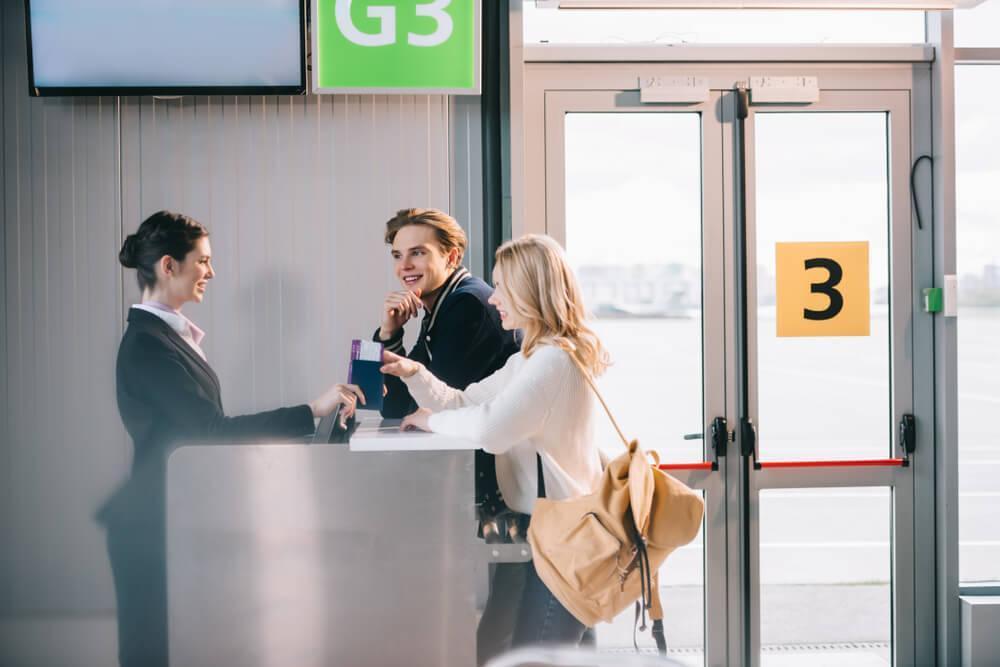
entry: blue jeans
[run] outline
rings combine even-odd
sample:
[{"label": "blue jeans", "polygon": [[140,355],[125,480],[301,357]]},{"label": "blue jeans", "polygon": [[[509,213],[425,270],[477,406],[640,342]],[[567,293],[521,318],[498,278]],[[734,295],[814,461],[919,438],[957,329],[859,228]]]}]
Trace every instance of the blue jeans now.
[{"label": "blue jeans", "polygon": [[525,586],[518,610],[512,643],[513,648],[536,644],[556,644],[578,646],[587,628],[570,613],[562,605],[539,578],[533,564],[529,563],[527,568]]},{"label": "blue jeans", "polygon": [[[491,581],[489,596],[477,630],[477,665],[482,666],[492,658],[503,653],[511,648],[513,634],[524,593],[528,570],[534,566],[529,562],[517,562],[515,563],[496,563]],[[584,646],[592,647],[596,645],[596,636],[593,628],[587,628],[580,643]]]}]

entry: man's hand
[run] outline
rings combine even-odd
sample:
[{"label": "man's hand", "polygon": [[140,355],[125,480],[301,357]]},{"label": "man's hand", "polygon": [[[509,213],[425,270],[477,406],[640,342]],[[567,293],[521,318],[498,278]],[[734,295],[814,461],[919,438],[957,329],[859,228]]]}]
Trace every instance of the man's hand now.
[{"label": "man's hand", "polygon": [[413,291],[403,290],[389,293],[384,301],[382,319],[379,336],[382,341],[389,340],[405,323],[418,314],[423,305],[420,299],[421,290],[418,288]]}]

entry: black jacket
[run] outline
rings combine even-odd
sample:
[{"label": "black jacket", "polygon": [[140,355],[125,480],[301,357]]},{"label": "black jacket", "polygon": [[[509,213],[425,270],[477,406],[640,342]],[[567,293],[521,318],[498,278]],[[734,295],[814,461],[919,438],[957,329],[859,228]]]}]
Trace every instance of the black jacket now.
[{"label": "black jacket", "polygon": [[137,464],[151,454],[180,440],[242,442],[268,438],[298,437],[310,433],[314,427],[312,413],[307,405],[272,410],[250,415],[227,417],[223,412],[219,379],[211,368],[173,329],[157,316],[134,307],[128,313],[128,326],[119,348],[116,371],[118,408],[122,419],[135,445],[135,459]]},{"label": "black jacket", "polygon": [[116,592],[120,664],[124,667],[168,667],[166,549],[166,468],[170,453],[184,441],[242,442],[264,438],[285,438],[305,435],[313,430],[312,412],[306,405],[229,418],[223,413],[219,379],[211,368],[169,325],[151,313],[133,308],[128,313],[128,327],[119,346],[116,371],[118,408],[123,422],[134,443],[135,452],[131,476],[98,511],[98,518],[107,528],[107,543]]},{"label": "black jacket", "polygon": [[[458,270],[449,278],[432,310],[424,315],[419,338],[408,354],[402,345],[403,331],[399,330],[393,338],[385,342],[386,349],[424,364],[432,374],[450,386],[462,390],[498,371],[519,348],[512,332],[503,330],[497,309],[487,303],[493,291],[484,281],[471,275],[464,268]],[[383,402],[382,415],[386,418],[401,418],[418,408],[404,383],[396,377],[385,376],[387,392]],[[373,339],[379,340],[379,330]]]},{"label": "black jacket", "polygon": [[103,518],[109,518],[106,512],[113,511],[122,518],[158,522],[160,518],[157,514],[163,502],[164,478],[167,458],[180,442],[246,442],[269,438],[297,438],[311,433],[314,428],[312,413],[307,405],[278,409],[245,416],[227,417],[223,412],[219,379],[209,365],[162,319],[141,309],[131,308],[128,315],[128,326],[119,347],[116,371],[117,399],[120,416],[134,444],[132,476],[98,513]]}]

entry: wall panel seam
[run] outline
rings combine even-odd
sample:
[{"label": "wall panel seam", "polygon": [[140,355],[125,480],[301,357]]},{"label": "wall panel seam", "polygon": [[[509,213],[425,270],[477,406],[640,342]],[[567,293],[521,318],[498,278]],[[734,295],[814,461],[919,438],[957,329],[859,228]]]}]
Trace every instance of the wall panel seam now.
[{"label": "wall panel seam", "polygon": [[[2,431],[3,452],[3,498],[2,529],[6,535],[12,527],[12,521],[8,521],[8,516],[13,517],[12,486],[10,482],[13,475],[11,437],[11,413],[9,396],[9,363],[10,357],[8,327],[9,317],[7,291],[7,194],[7,119],[8,103],[6,94],[8,85],[7,72],[8,60],[5,48],[0,48],[0,196],[0,256],[2,276],[0,280],[0,299],[2,299],[2,319],[0,319],[0,336],[2,340],[3,368],[4,374],[2,399],[3,403],[0,414],[3,418]],[[4,3],[0,8],[0,36],[6,36],[8,4]],[[4,607],[10,607],[8,588],[6,584],[0,592],[0,598]],[[10,40],[4,39],[2,43],[7,44]]]},{"label": "wall panel seam", "polygon": [[[116,140],[115,163],[117,182],[117,200],[119,217],[118,234],[118,245],[120,249],[123,244],[125,237],[125,192],[123,162],[122,121],[122,113],[121,96],[115,96],[115,122]],[[123,336],[125,327],[125,289],[124,270],[120,267],[117,271],[117,283],[119,299],[116,305],[119,316],[119,334]]]}]

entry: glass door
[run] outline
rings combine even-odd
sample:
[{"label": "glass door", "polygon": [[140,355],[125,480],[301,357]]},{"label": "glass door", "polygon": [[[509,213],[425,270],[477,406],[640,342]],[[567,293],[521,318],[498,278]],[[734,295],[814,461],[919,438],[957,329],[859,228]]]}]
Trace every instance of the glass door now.
[{"label": "glass door", "polygon": [[739,385],[741,475],[746,516],[744,544],[750,665],[883,665],[913,663],[913,468],[899,433],[913,434],[911,226],[908,183],[910,156],[909,94],[895,91],[823,91],[819,102],[807,105],[753,105],[750,91],[729,94],[735,116],[733,166],[745,185],[745,225],[737,224],[736,329],[737,365],[746,375]]},{"label": "glass door", "polygon": [[[726,458],[717,458],[710,439],[715,418],[725,418],[724,278],[721,152],[723,127],[715,111],[722,95],[713,93],[703,102],[667,107],[642,105],[636,91],[558,91],[545,95],[547,211],[548,233],[562,241],[578,276],[597,329],[614,362],[600,383],[606,399],[629,437],[637,437],[644,448],[657,451],[665,468],[704,494],[707,519],[697,540],[672,555],[660,578],[667,641],[672,658],[689,665],[725,663],[726,585],[726,512],[723,485]],[[632,650],[634,617],[630,609],[612,624],[597,627],[598,648]],[[610,456],[619,455],[621,446],[609,422],[601,418],[596,434]],[[653,648],[648,635],[639,637],[640,647]],[[725,439],[726,427],[715,428]]]},{"label": "glass door", "polygon": [[[914,470],[932,479],[933,463],[905,445],[912,441],[918,340],[914,320],[913,241],[908,183],[914,120],[910,112],[912,91],[899,86],[863,90],[831,85],[814,103],[752,105],[752,92],[741,88],[746,72],[717,65],[688,75],[681,65],[646,66],[642,75],[661,73],[667,81],[709,81],[700,100],[644,105],[640,91],[608,83],[635,79],[621,63],[586,68],[544,66],[526,85],[527,228],[546,232],[563,242],[615,365],[599,382],[626,433],[657,452],[669,472],[705,494],[706,519],[697,541],[668,558],[660,580],[670,658],[692,665],[904,665],[916,662],[916,627],[929,625],[915,610],[915,591],[924,594],[916,575],[915,544],[927,542],[915,514]],[[632,649],[632,613],[596,630],[601,650]],[[602,422],[597,435],[612,455],[619,446],[610,425]]]}]

